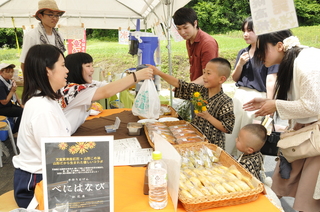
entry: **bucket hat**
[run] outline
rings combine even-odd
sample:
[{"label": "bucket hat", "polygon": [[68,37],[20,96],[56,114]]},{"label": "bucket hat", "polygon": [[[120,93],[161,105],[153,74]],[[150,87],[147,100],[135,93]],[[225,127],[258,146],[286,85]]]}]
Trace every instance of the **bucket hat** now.
[{"label": "bucket hat", "polygon": [[53,0],[40,0],[38,3],[38,10],[34,16],[36,19],[40,21],[39,16],[38,18],[39,13],[40,13],[45,10],[50,10],[55,12],[59,12],[62,16],[65,12],[65,11],[59,9],[55,1]]},{"label": "bucket hat", "polygon": [[15,68],[15,65],[13,64],[1,63],[0,66],[0,72],[2,69],[9,68],[7,67]]}]

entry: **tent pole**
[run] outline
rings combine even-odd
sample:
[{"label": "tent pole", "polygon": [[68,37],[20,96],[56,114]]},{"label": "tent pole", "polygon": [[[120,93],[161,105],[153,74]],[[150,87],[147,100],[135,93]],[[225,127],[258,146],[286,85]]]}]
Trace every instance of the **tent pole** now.
[{"label": "tent pole", "polygon": [[14,28],[16,42],[17,48],[18,50],[19,55],[20,53],[20,49],[18,40],[17,31],[14,20],[14,17],[11,17]]},{"label": "tent pole", "polygon": [[[171,20],[171,14],[170,3],[169,3],[165,5],[167,5],[167,12],[168,10],[167,17],[168,15],[167,25],[166,30],[167,28],[167,41],[168,57],[168,64],[169,74],[172,75],[172,66],[171,49],[171,43],[170,34]],[[173,102],[172,89],[172,85],[170,85],[170,105],[173,106]]]}]

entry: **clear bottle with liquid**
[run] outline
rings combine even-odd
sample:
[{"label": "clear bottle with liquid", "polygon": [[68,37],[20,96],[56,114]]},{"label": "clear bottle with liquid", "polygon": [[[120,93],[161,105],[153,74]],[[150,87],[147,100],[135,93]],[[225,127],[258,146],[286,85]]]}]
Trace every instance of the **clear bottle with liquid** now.
[{"label": "clear bottle with liquid", "polygon": [[148,165],[148,175],[149,197],[149,204],[152,208],[157,209],[162,209],[166,207],[167,205],[168,198],[167,187],[167,167],[165,163],[162,159],[162,153],[159,151],[154,151],[152,154],[152,160]]},{"label": "clear bottle with liquid", "polygon": [[122,102],[121,103],[119,99],[117,99],[112,101],[111,100],[110,105],[111,109],[115,109],[124,108],[124,106]]},{"label": "clear bottle with liquid", "polygon": [[107,75],[107,81],[108,83],[112,82],[112,77],[111,72],[108,72]]}]

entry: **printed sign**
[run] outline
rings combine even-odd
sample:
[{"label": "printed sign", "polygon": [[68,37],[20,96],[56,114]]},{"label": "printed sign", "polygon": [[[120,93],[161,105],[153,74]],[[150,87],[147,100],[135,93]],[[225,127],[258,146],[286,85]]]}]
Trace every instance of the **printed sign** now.
[{"label": "printed sign", "polygon": [[174,23],[172,18],[172,23],[170,29],[171,35],[175,42],[179,42],[184,40],[185,39],[181,36],[180,35],[177,29],[176,28],[175,24]]},{"label": "printed sign", "polygon": [[252,17],[254,25],[254,30],[256,35],[259,35],[272,32],[284,30],[293,28],[298,27],[298,22],[295,8],[293,0],[250,0],[250,5]]},{"label": "printed sign", "polygon": [[69,26],[59,25],[59,33],[61,33],[65,40],[66,39],[82,39],[83,37],[83,32],[84,28],[80,26]]},{"label": "printed sign", "polygon": [[163,23],[159,23],[158,21],[154,27],[154,31],[155,35],[157,35],[160,41],[161,40],[166,40],[166,35],[163,29],[165,28],[165,27]]},{"label": "printed sign", "polygon": [[82,28],[82,38],[80,39],[67,39],[67,44],[68,54],[70,54],[78,52],[86,52],[86,30]]},{"label": "printed sign", "polygon": [[129,43],[129,35],[130,31],[129,30],[121,29],[122,30],[118,30],[118,36],[119,44],[124,44],[128,45]]},{"label": "printed sign", "polygon": [[80,212],[84,211],[107,212],[113,212],[114,207],[113,170],[113,136],[81,136],[77,137],[58,137],[42,138],[43,180],[45,210],[66,211],[75,211]]}]

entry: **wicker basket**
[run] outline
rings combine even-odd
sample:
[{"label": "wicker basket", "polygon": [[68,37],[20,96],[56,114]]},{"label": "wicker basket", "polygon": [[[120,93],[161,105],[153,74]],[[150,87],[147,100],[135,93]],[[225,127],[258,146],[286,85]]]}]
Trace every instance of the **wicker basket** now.
[{"label": "wicker basket", "polygon": [[[170,109],[171,113],[167,115],[160,115],[159,118],[170,117],[178,118],[176,117],[178,117],[178,113],[176,112],[174,108],[168,105],[160,105],[162,106],[166,106]],[[147,119],[145,117],[139,116],[138,115],[139,119]]]},{"label": "wicker basket", "polygon": [[[263,184],[254,177],[244,168],[232,158],[229,154],[222,150],[219,158],[219,162],[223,165],[227,167],[233,165],[245,176],[250,178],[255,188],[247,191],[236,192],[223,195],[214,195],[202,197],[191,198],[187,198],[179,193],[179,199],[187,212],[193,212],[202,210],[216,207],[229,206],[251,202],[257,199],[259,195],[264,189]],[[178,151],[192,148],[199,149],[204,145],[214,151],[216,151],[218,147],[216,145],[204,142],[199,142],[197,143],[191,143],[176,145],[174,146]]]},{"label": "wicker basket", "polygon": [[[198,135],[204,139],[204,141],[208,142],[207,141],[207,138],[200,132],[188,122],[183,120],[178,121],[164,122],[162,123],[166,124],[169,128],[171,126],[175,126],[185,124],[189,125],[196,133]],[[150,146],[154,148],[154,144],[151,139],[149,135],[149,132],[146,126],[144,126],[144,131],[148,141],[150,145]]]}]

